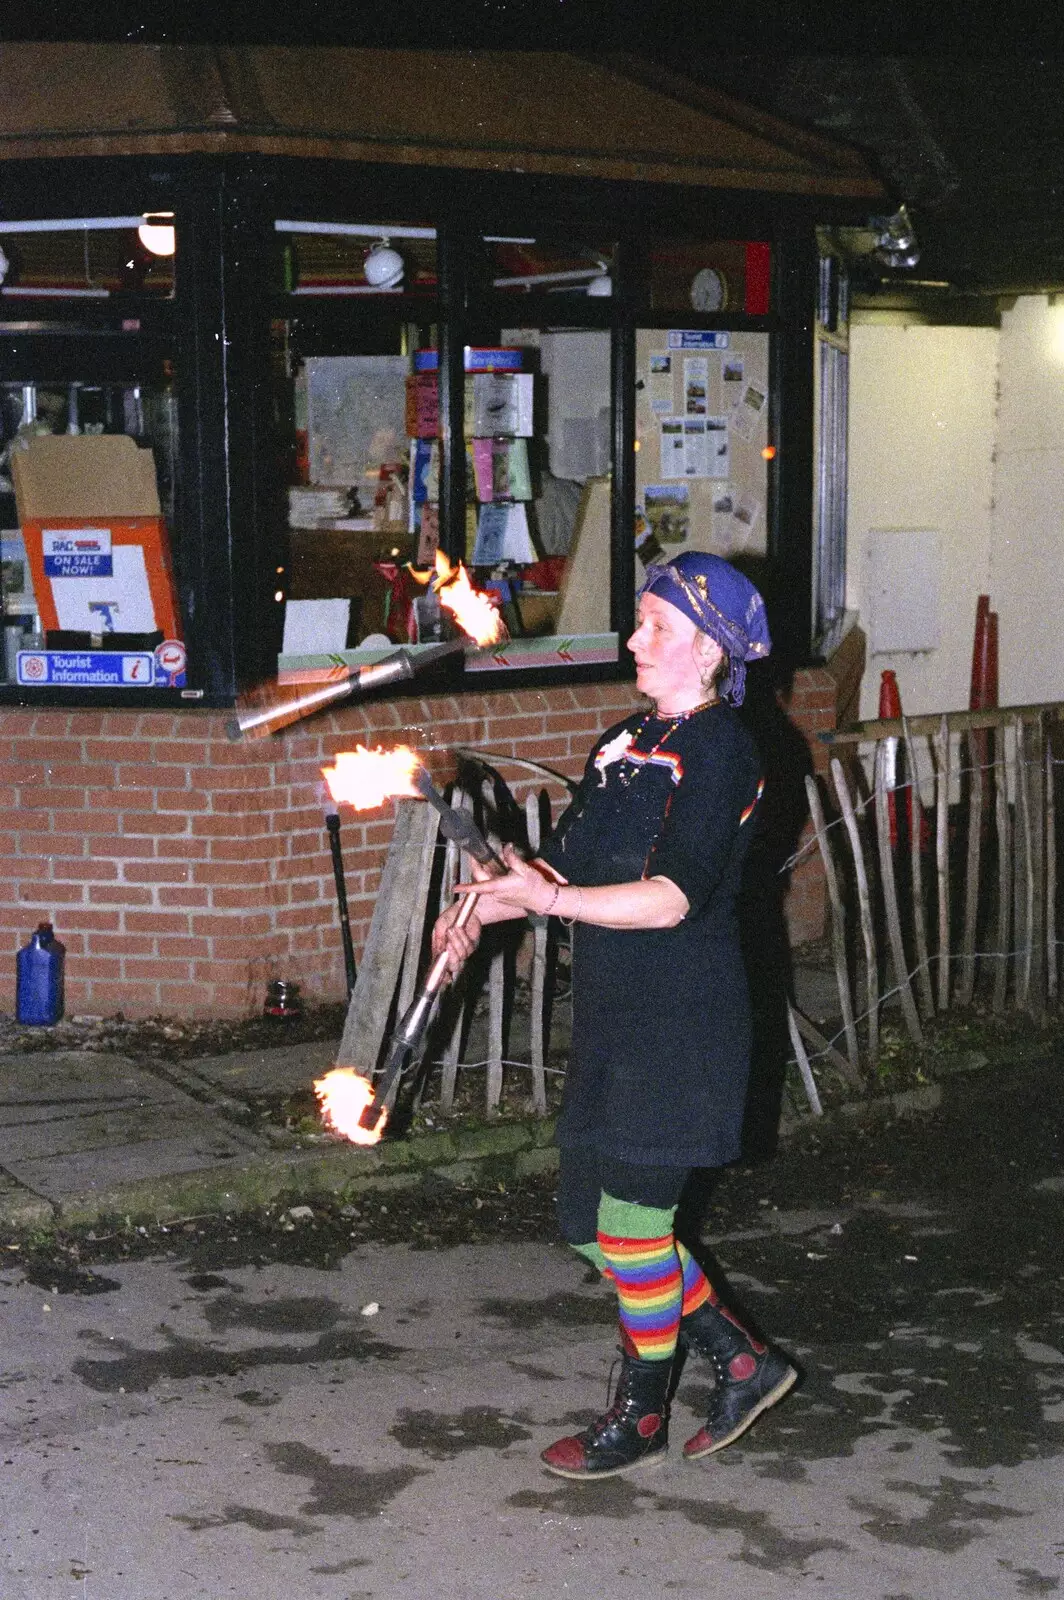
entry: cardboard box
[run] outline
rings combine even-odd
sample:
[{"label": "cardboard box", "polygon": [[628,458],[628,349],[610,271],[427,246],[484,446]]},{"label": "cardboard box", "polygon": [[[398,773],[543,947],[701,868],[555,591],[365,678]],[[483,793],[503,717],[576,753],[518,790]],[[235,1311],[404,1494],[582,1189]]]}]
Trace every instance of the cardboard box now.
[{"label": "cardboard box", "polygon": [[159,636],[165,641],[180,641],[182,636],[166,527],[161,514],[153,455],[125,435],[37,436],[12,452],[11,463],[18,512],[38,610],[44,632],[104,639],[107,634]]}]

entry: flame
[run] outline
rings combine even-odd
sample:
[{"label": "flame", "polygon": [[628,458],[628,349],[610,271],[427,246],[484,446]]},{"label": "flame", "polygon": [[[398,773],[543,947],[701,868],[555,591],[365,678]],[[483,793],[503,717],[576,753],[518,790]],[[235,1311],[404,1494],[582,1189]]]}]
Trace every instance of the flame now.
[{"label": "flame", "polygon": [[473,587],[465,567],[460,561],[455,567],[441,550],[437,550],[435,587],[442,606],[453,614],[460,627],[481,647],[501,642],[507,637],[507,630],[497,607],[491,596]]},{"label": "flame", "polygon": [[412,781],[419,764],[419,757],[410,747],[399,746],[387,751],[380,747],[372,750],[358,744],[353,752],[339,752],[332,767],[323,767],[322,772],[334,801],[350,804],[356,811],[378,809],[391,797],[403,796],[418,798],[419,794]]},{"label": "flame", "polygon": [[314,1082],[314,1089],[321,1106],[322,1117],[326,1125],[352,1142],[361,1145],[374,1145],[380,1140],[388,1115],[387,1108],[381,1108],[375,1127],[368,1129],[360,1126],[359,1118],[372,1099],[373,1089],[369,1080],[352,1068],[341,1067],[333,1069]]}]

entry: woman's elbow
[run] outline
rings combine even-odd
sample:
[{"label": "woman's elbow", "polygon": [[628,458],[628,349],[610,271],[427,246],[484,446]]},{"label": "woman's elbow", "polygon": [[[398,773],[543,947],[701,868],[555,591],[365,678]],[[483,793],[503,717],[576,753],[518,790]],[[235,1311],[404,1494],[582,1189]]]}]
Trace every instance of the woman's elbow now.
[{"label": "woman's elbow", "polygon": [[690,908],[690,904],[685,894],[669,879],[662,877],[649,880],[659,889],[656,899],[653,927],[660,930],[668,930],[676,927],[684,920]]}]

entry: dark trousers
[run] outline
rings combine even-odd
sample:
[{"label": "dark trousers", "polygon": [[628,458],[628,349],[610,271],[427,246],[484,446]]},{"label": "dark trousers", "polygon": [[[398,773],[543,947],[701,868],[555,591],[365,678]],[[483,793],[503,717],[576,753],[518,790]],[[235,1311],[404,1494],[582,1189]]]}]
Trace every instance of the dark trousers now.
[{"label": "dark trousers", "polygon": [[603,1191],[620,1200],[657,1209],[675,1208],[690,1174],[686,1167],[658,1167],[626,1162],[602,1155],[587,1146],[563,1146],[560,1151],[559,1183],[557,1205],[560,1228],[564,1239],[573,1246],[596,1241],[599,1202]]}]

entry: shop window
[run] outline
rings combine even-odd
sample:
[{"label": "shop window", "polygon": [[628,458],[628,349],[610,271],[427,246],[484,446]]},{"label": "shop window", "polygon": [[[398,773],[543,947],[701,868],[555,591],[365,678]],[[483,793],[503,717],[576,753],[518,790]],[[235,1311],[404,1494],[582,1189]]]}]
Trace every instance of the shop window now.
[{"label": "shop window", "polygon": [[283,313],[272,324],[275,403],[286,550],[276,597],[284,606],[280,672],[300,676],[329,666],[337,654],[354,652],[356,660],[401,643],[417,643],[431,635],[424,604],[415,605],[411,569],[418,557],[418,536],[411,491],[412,430],[408,423],[408,382],[417,352],[435,342],[436,236],[432,227],[391,221],[343,223],[278,221],[275,225],[277,279]]},{"label": "shop window", "polygon": [[767,548],[769,469],[775,452],[769,438],[769,334],[754,331],[641,328],[636,337],[636,542],[642,565],[694,548],[727,557],[764,555]]},{"label": "shop window", "polygon": [[310,222],[279,220],[275,224],[277,286],[288,293],[303,296],[434,296],[437,288],[435,228],[387,221],[359,223]]},{"label": "shop window", "polygon": [[0,661],[0,683],[19,689],[122,690],[184,689],[187,680],[178,552],[171,544],[178,488],[177,412],[167,306],[153,308],[173,295],[175,238],[172,215],[136,217],[0,224],[3,278],[0,293],[0,574],[4,647]]},{"label": "shop window", "polygon": [[[511,637],[505,649],[466,656],[469,673],[617,662],[617,635],[611,630],[612,427],[611,336],[604,315],[591,327],[572,309],[610,298],[613,245],[538,244],[529,238],[485,237],[470,259],[463,432],[456,469],[466,485],[462,526],[452,527],[440,498],[443,473],[434,236],[409,224],[338,224],[343,233],[295,234],[279,223],[286,314],[273,323],[278,413],[287,465],[288,560],[282,590],[286,608],[280,668],[283,679],[327,670],[338,652],[357,661],[385,649],[434,642],[444,626],[433,585],[437,549],[465,564],[477,586],[496,595]],[[378,238],[403,254],[403,280],[376,296],[366,291],[364,257]],[[342,241],[350,280],[340,284],[333,240]],[[319,263],[316,285],[307,280],[310,261]],[[325,302],[347,289],[342,308]]]},{"label": "shop window", "polygon": [[577,297],[608,298],[612,295],[615,245],[605,241],[578,242],[532,237],[484,236],[479,274],[481,287],[503,296],[539,294],[571,300]]},{"label": "shop window", "polygon": [[172,212],[146,212],[139,216],[66,219],[50,221],[4,221],[0,226],[0,305],[11,306],[22,300],[104,300],[139,294],[167,300],[174,294],[173,264],[176,238]]}]

